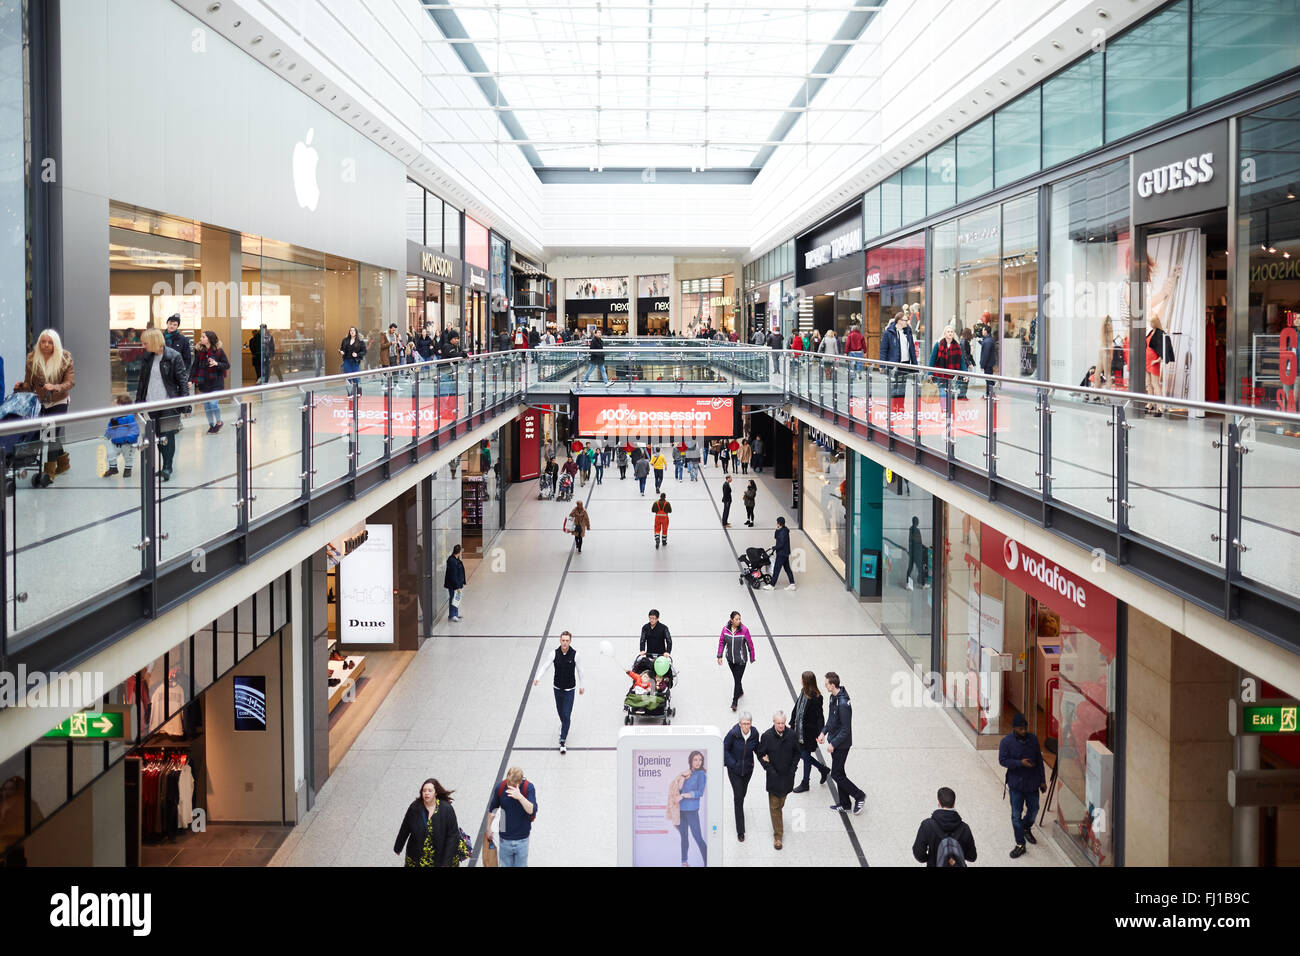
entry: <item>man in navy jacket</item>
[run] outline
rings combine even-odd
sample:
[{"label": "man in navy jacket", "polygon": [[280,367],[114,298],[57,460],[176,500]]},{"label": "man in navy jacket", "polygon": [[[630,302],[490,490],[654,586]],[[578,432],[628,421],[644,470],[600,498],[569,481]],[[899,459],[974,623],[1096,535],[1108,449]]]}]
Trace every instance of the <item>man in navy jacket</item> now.
[{"label": "man in navy jacket", "polygon": [[745,835],[745,821],[743,805],[754,766],[754,752],[760,741],[760,735],[752,726],[752,714],[743,711],[739,717],[739,721],[724,737],[724,762],[733,791],[734,809],[738,840],[743,843]]},{"label": "man in navy jacket", "polygon": [[795,590],[796,586],[790,564],[790,536],[784,517],[778,517],[774,540],[774,566],[772,574],[772,584],[763,585],[765,589],[771,590],[779,579],[780,572],[784,567],[790,582],[786,590]]},{"label": "man in navy jacket", "polygon": [[845,689],[841,687],[839,675],[835,672],[826,672],[825,677],[825,687],[830,701],[827,722],[817,742],[825,744],[832,757],[831,778],[835,785],[837,803],[831,805],[830,810],[837,812],[848,812],[851,799],[853,814],[860,814],[864,806],[865,793],[846,777],[845,766],[852,743],[852,717],[850,700]]},{"label": "man in navy jacket", "polygon": [[1006,770],[1005,780],[1010,799],[1012,823],[1016,845],[1010,853],[1012,860],[1026,853],[1026,842],[1037,844],[1031,831],[1039,807],[1039,793],[1047,790],[1042,753],[1038,740],[1034,734],[1028,732],[1028,724],[1024,715],[1018,712],[1013,719],[1013,732],[1002,739],[999,746],[999,762]]}]

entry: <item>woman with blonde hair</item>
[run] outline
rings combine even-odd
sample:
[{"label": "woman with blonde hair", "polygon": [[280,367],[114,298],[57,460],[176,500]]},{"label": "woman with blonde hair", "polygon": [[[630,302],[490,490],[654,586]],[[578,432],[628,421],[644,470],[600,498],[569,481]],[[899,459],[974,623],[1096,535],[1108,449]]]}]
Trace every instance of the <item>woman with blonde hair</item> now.
[{"label": "woman with blonde hair", "polygon": [[[147,353],[141,371],[135,398],[136,403],[163,401],[188,394],[189,372],[179,352],[167,346],[162,332],[154,327],[144,331],[141,341]],[[149,412],[155,423],[161,458],[161,476],[163,481],[169,480],[172,473],[178,434],[182,426],[182,416],[191,412],[190,406]]]},{"label": "woman with blonde hair", "polygon": [[[57,416],[69,411],[69,394],[75,383],[73,357],[62,346],[59,334],[53,328],[40,332],[35,346],[26,359],[25,378],[14,385],[14,391],[30,391],[40,400],[42,417]],[[68,471],[71,457],[63,450],[63,428],[55,428],[54,439],[46,448],[47,457],[44,473],[33,483],[45,488],[52,482],[54,475]],[[55,455],[55,461],[49,461],[49,455]]]}]

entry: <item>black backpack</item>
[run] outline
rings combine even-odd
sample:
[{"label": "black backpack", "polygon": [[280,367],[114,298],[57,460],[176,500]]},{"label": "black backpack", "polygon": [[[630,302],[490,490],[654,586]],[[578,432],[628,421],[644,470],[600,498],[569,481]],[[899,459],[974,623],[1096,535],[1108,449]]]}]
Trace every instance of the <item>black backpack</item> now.
[{"label": "black backpack", "polygon": [[955,836],[951,833],[944,835],[939,842],[936,853],[936,867],[956,867],[965,868],[967,865],[961,845]]}]

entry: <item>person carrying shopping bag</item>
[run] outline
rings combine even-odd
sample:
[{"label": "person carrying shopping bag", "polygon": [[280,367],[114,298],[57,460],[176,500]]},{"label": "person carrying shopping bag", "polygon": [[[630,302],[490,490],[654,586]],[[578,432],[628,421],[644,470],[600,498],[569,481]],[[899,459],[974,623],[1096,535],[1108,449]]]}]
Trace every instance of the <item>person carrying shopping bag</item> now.
[{"label": "person carrying shopping bag", "polygon": [[449,621],[458,622],[462,620],[460,613],[461,597],[466,581],[465,569],[460,556],[462,549],[461,544],[456,544],[447,560],[444,578],[444,586],[447,590],[449,595]]},{"label": "person carrying shopping bag", "polygon": [[581,501],[575,501],[574,507],[565,520],[564,530],[574,536],[577,553],[581,554],[584,537],[591,527],[588,513],[585,509]]}]

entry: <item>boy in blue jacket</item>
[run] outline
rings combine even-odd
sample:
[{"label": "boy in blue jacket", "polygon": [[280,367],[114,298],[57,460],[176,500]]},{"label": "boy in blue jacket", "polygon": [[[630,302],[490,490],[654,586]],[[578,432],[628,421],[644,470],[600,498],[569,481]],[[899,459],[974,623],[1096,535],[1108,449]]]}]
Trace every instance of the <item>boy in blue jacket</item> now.
[{"label": "boy in blue jacket", "polygon": [[[120,454],[124,459],[123,477],[131,478],[136,444],[139,438],[139,425],[135,416],[130,414],[110,418],[104,436],[110,445],[105,449],[108,468],[101,473],[104,478],[118,476],[117,459]],[[116,405],[123,406],[130,404],[129,396],[119,393],[114,400]]]},{"label": "boy in blue jacket", "polygon": [[1010,853],[1010,858],[1015,859],[1026,853],[1026,842],[1036,844],[1032,828],[1039,806],[1039,794],[1047,789],[1042,753],[1037,737],[1028,731],[1028,722],[1023,714],[1017,713],[1012,720],[1013,732],[1002,739],[999,746],[999,762],[1006,770],[1005,778],[1010,800],[1012,823],[1016,845]]}]

